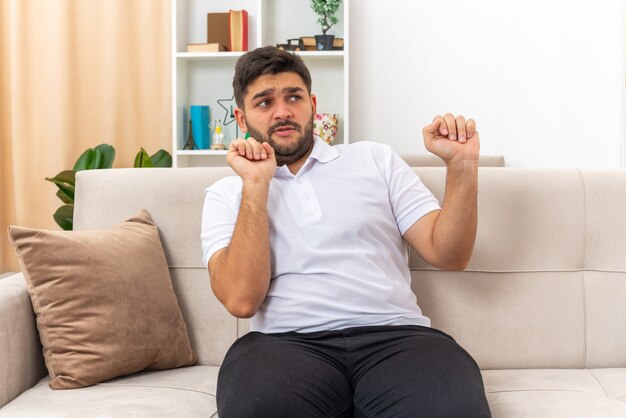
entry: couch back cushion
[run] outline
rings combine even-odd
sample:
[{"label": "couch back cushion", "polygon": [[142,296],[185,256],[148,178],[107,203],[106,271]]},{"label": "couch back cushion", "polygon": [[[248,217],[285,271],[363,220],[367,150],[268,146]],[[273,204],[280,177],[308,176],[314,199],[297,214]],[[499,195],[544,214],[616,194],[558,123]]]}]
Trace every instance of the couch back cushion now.
[{"label": "couch back cushion", "polygon": [[[404,154],[400,156],[410,167],[445,167],[445,162],[440,158],[432,154]],[[479,158],[479,167],[505,167],[505,160],[503,155],[481,155]]]},{"label": "couch back cushion", "polygon": [[207,270],[203,265],[200,241],[200,227],[205,188],[223,176],[234,174],[230,168],[187,168],[183,169],[161,168],[93,170],[77,172],[77,185],[74,218],[74,230],[85,230],[106,228],[119,223],[142,209],[146,209],[159,229],[173,284],[188,330],[192,347],[198,356],[198,365],[219,365],[227,349],[238,336],[238,327],[245,331],[247,325],[238,326],[239,321],[227,312],[213,294]]},{"label": "couch back cushion", "polygon": [[[410,257],[414,291],[419,305],[435,326],[450,334],[472,354],[482,368],[626,367],[626,302],[626,202],[626,171],[598,172],[581,172],[577,170],[538,170],[484,167],[479,170],[479,217],[478,236],[471,262],[465,272],[444,272],[431,268],[412,251]],[[212,293],[206,267],[201,264],[200,225],[205,188],[221,177],[234,174],[229,167],[208,168],[91,170],[78,173],[74,228],[79,229],[104,228],[118,223],[142,209],[147,209],[159,228],[175,289],[200,364],[219,365],[231,342],[248,331],[248,321],[231,317]],[[445,167],[415,168],[416,172],[441,201],[445,182]]]},{"label": "couch back cushion", "polygon": [[[470,264],[464,272],[444,272],[433,269],[412,250],[410,258],[414,290],[419,304],[434,326],[452,334],[475,358],[482,368],[547,368],[622,367],[626,364],[626,273],[626,171],[537,170],[481,168],[479,172],[479,215],[477,239]],[[445,173],[442,169],[414,169],[441,202]]]}]

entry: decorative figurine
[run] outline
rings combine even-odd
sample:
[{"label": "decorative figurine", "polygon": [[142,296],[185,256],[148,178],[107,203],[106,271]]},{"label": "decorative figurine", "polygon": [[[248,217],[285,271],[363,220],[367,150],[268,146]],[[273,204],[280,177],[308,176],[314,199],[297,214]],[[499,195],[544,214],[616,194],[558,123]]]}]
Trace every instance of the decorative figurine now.
[{"label": "decorative figurine", "polygon": [[224,150],[225,148],[224,139],[224,135],[222,131],[221,120],[217,118],[213,123],[214,129],[213,140],[211,146],[211,150]]},{"label": "decorative figurine", "polygon": [[199,149],[194,140],[194,138],[192,130],[192,122],[190,119],[189,124],[189,132],[187,141],[183,149],[184,150],[197,150]]}]

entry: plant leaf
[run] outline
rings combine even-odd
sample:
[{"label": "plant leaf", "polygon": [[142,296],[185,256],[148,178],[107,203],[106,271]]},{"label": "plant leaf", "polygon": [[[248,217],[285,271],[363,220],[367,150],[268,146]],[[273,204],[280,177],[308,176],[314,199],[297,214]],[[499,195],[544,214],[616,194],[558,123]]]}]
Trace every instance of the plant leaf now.
[{"label": "plant leaf", "polygon": [[111,168],[115,155],[115,150],[111,145],[105,144],[100,144],[94,148],[90,148],[84,151],[75,163],[73,170],[78,171],[94,169]]},{"label": "plant leaf", "polygon": [[73,194],[72,196],[68,196],[67,192],[60,188],[57,192],[56,194],[63,203],[69,204],[73,204],[74,200]]},{"label": "plant leaf", "polygon": [[108,144],[101,144],[97,146],[96,145],[95,149],[100,151],[102,158],[101,162],[98,168],[111,168],[116,154],[115,150],[113,146]]},{"label": "plant leaf", "polygon": [[137,155],[136,155],[134,163],[134,168],[148,168],[153,167],[152,161],[146,151],[142,148],[141,148]]},{"label": "plant leaf", "polygon": [[[61,172],[52,178],[45,178],[45,180],[52,182],[58,187],[60,192],[73,202],[74,198],[75,190],[75,172],[71,170],[66,170]],[[64,203],[71,203],[65,201],[63,197],[61,197],[58,192],[57,195]]]},{"label": "plant leaf", "polygon": [[56,184],[61,183],[66,184],[71,186],[75,186],[75,172],[72,170],[64,170],[52,178],[50,178],[46,177],[45,180],[50,181]]},{"label": "plant leaf", "polygon": [[172,167],[172,157],[168,151],[161,149],[150,157],[154,167]]},{"label": "plant leaf", "polygon": [[93,159],[87,167],[86,169],[88,170],[95,169],[99,169],[102,161],[103,159],[103,155],[102,153],[99,149],[95,148],[93,149],[94,153],[94,157]]},{"label": "plant leaf", "polygon": [[88,169],[92,166],[94,159],[96,155],[96,150],[89,148],[83,152],[76,162],[72,170],[76,172]]},{"label": "plant leaf", "polygon": [[[56,184],[59,189],[57,193],[57,194],[61,199],[64,203],[70,203],[74,201],[75,195],[75,190],[73,186],[69,186]],[[59,191],[60,192],[64,195],[68,197],[67,198],[71,200],[71,202],[67,202],[62,198],[59,195]]]},{"label": "plant leaf", "polygon": [[54,213],[53,217],[56,223],[64,230],[73,230],[73,210],[74,208],[72,204],[67,204],[58,208],[56,212]]}]

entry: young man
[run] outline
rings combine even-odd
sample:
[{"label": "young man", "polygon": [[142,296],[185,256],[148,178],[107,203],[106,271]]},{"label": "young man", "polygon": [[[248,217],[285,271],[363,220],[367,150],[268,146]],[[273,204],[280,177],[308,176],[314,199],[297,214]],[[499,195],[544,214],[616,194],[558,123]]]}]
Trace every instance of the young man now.
[{"label": "young man", "polygon": [[470,259],[476,232],[477,163],[480,139],[474,121],[449,114],[437,117],[422,130],[427,150],[445,160],[448,173],[443,208],[409,167],[387,146],[364,141],[331,147],[312,134],[317,98],[311,94],[311,77],[301,58],[269,46],[246,53],[237,62],[233,84],[238,109],[234,111],[240,128],[252,137],[231,142],[226,160],[238,176],[224,178],[207,189],[202,224],[203,251],[214,293],[233,316],[251,319],[251,332],[235,342],[226,355],[218,377],[217,402],[220,417],[490,417],[481,375],[475,360],[448,335],[431,328],[429,319],[423,316],[410,287],[406,241],[426,260],[437,268],[462,270]]}]

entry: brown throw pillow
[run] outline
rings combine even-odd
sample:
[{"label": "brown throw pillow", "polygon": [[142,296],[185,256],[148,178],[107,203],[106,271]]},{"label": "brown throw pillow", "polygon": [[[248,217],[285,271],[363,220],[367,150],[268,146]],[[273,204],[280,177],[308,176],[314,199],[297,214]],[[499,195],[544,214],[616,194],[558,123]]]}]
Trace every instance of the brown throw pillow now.
[{"label": "brown throw pillow", "polygon": [[173,288],[164,252],[157,228],[146,211],[142,212],[121,224],[105,230],[83,231],[49,231],[9,226],[9,237],[16,252],[25,277],[35,313],[46,365],[51,379],[49,385],[53,390],[83,387],[116,377],[146,370],[159,370],[193,365],[197,355],[192,351],[188,334]]}]

